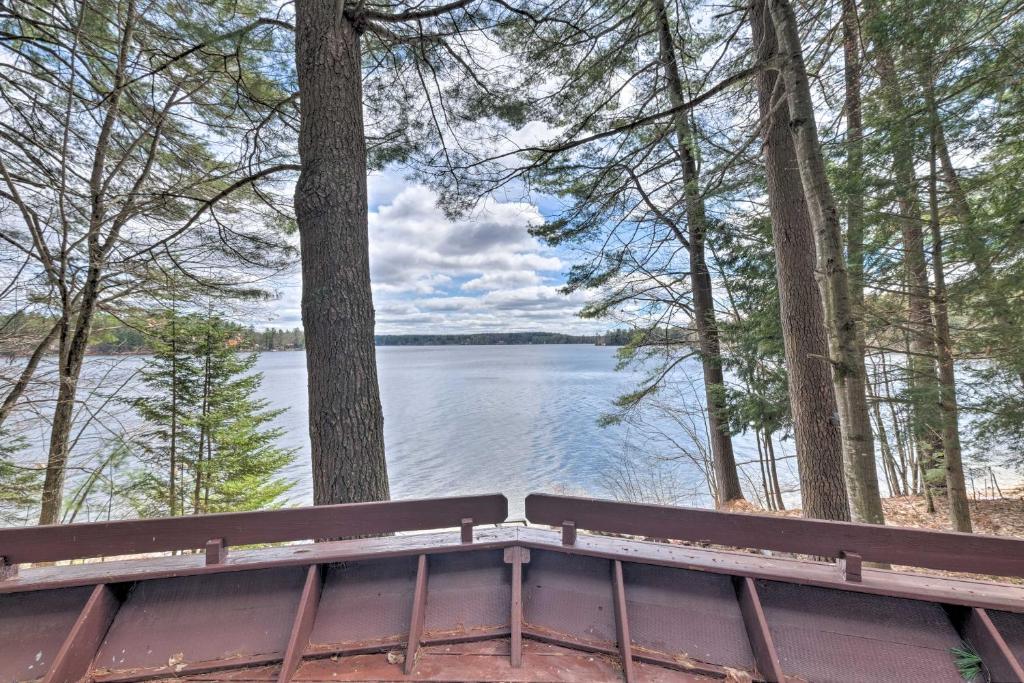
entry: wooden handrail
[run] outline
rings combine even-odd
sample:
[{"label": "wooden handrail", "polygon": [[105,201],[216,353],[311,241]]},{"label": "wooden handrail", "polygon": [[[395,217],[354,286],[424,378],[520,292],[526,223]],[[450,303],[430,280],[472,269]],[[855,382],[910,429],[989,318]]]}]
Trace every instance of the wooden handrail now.
[{"label": "wooden handrail", "polygon": [[990,575],[1024,577],[1024,539],[985,535],[745,513],[729,513],[703,509],[617,502],[542,494],[530,494],[525,501],[526,517],[532,523],[559,526],[569,523],[576,529],[715,544],[740,548],[760,549],[835,558],[858,556],[865,561]]},{"label": "wooden handrail", "polygon": [[504,495],[488,495],[332,505],[262,511],[45,526],[0,528],[0,555],[7,565],[203,548],[213,541],[232,546],[344,537],[466,526],[504,522],[509,506]]}]

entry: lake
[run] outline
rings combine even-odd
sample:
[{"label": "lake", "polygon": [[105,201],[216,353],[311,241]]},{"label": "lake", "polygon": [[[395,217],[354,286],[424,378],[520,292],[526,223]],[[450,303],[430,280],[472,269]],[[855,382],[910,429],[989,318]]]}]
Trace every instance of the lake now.
[{"label": "lake", "polygon": [[[598,426],[598,417],[611,410],[615,397],[636,386],[640,373],[616,370],[615,348],[586,345],[525,345],[521,346],[488,346],[378,347],[377,353],[384,419],[386,449],[392,497],[405,498],[500,492],[509,498],[512,515],[522,515],[522,498],[533,491],[555,491],[597,496],[609,496],[609,478],[638,455],[654,451],[672,456],[670,438],[690,444],[692,440],[669,419],[652,419],[650,428],[631,425]],[[275,407],[289,408],[277,421],[288,433],[282,444],[299,449],[300,456],[289,474],[299,482],[294,495],[297,502],[311,503],[305,360],[303,352],[263,353],[256,368],[265,374],[261,394]],[[690,463],[672,463],[670,476],[691,503],[708,503],[699,472]],[[740,437],[737,441],[737,460],[757,459],[754,440]],[[699,365],[693,361],[691,369],[699,374]],[[691,406],[700,404],[690,396]]]},{"label": "lake", "polygon": [[[529,492],[542,491],[601,497],[624,497],[675,504],[710,505],[702,473],[692,460],[695,442],[704,441],[701,417],[703,392],[699,362],[690,358],[682,373],[691,381],[679,381],[654,399],[673,411],[646,411],[630,422],[602,428],[597,422],[620,394],[635,388],[643,375],[637,370],[616,371],[616,348],[587,345],[479,346],[377,347],[391,495],[397,499],[500,492],[509,497],[511,517],[522,516],[522,500]],[[133,430],[139,420],[119,402],[141,389],[133,373],[145,360],[140,357],[90,357],[83,371],[81,399],[100,418],[82,429],[72,457],[68,489],[95,467],[105,442],[120,430]],[[288,409],[273,422],[285,432],[278,444],[297,450],[297,458],[286,474],[297,482],[288,502],[300,505],[312,504],[308,427],[305,354],[300,351],[262,353],[255,368],[265,376],[259,394],[274,408]],[[745,490],[753,498],[760,483],[754,437],[741,435],[733,440]],[[22,432],[31,440],[25,460],[44,462],[48,435],[44,421],[36,421]],[[786,457],[779,462],[783,488],[795,491],[795,460]],[[780,457],[792,453],[791,443],[778,444]],[[91,519],[108,513],[90,508],[82,514]],[[798,504],[798,495],[789,493],[789,503]]]}]

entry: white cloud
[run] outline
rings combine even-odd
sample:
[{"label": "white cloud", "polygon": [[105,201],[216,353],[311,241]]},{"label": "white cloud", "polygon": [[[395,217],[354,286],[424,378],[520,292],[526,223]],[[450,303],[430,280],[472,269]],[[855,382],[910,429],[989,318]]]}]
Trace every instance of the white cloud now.
[{"label": "white cloud", "polygon": [[[568,297],[559,292],[567,266],[557,254],[529,234],[529,227],[545,221],[534,203],[486,199],[472,215],[451,220],[436,205],[436,195],[427,187],[405,181],[396,173],[390,171],[370,176],[370,258],[378,334],[537,330],[589,332],[595,329],[595,324],[575,317],[585,298],[578,294]],[[283,283],[271,325],[288,326],[300,324],[301,282],[297,274],[292,282]]]}]

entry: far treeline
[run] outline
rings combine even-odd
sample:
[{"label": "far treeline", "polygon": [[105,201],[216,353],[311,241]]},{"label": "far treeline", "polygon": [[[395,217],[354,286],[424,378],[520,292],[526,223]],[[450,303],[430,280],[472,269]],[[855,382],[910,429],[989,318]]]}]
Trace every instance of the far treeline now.
[{"label": "far treeline", "polygon": [[[589,344],[605,346],[622,346],[628,343],[631,335],[630,330],[620,329],[592,335],[572,335],[543,331],[452,334],[411,334],[375,335],[376,346],[580,344]],[[97,315],[87,352],[96,355],[151,354],[158,348],[160,337],[165,333],[166,319],[149,317],[127,322],[102,313]],[[238,352],[301,350],[306,346],[302,328],[287,329],[274,327],[261,329],[227,321],[220,321],[226,333],[225,344]],[[19,357],[28,355],[33,349],[21,347],[19,343],[43,333],[54,324],[52,320],[37,315],[0,315],[0,328],[10,330],[11,334],[0,337],[0,355]]]},{"label": "far treeline", "polygon": [[377,346],[463,345],[521,345],[544,344],[589,344],[609,346],[622,346],[629,342],[630,331],[625,330],[615,330],[597,335],[571,335],[548,332],[481,333],[465,334],[424,334],[376,335],[375,339]]},{"label": "far treeline", "polygon": [[[68,519],[68,472],[104,480],[104,457],[93,458],[79,435],[100,418],[84,408],[86,399],[117,395],[109,372],[82,373],[106,315],[122,321],[165,310],[164,328],[180,318],[220,328],[225,310],[263,298],[273,278],[301,262],[314,500],[318,505],[390,498],[375,357],[375,312],[370,279],[368,175],[387,169],[429,186],[449,216],[476,217],[482,197],[556,198],[530,232],[572,264],[563,291],[585,301],[580,315],[629,332],[619,357],[647,374],[635,390],[621,397],[606,419],[650,429],[652,415],[667,416],[699,444],[691,453],[674,432],[660,435],[676,446],[630,463],[634,483],[659,463],[685,461],[699,467],[718,506],[750,499],[771,510],[799,495],[804,516],[884,524],[882,495],[921,495],[959,531],[971,531],[968,487],[972,462],[1024,469],[1024,90],[1021,86],[1024,5],[1000,0],[839,0],[822,4],[780,0],[404,0],[334,1],[15,0],[0,4],[0,309],[48,321],[30,333],[3,327],[25,359],[2,368],[0,430],[47,433],[43,478],[36,519],[45,524]],[[775,452],[785,442],[796,457],[799,491],[783,490]],[[757,462],[738,464],[733,440],[743,432],[757,436]],[[167,499],[165,511],[204,510],[205,492],[192,490],[192,502]],[[685,405],[677,389],[692,381],[702,387],[703,406]],[[16,455],[0,460],[0,474],[24,484]],[[186,353],[188,364],[211,356],[198,344]],[[628,496],[661,497],[637,483]],[[178,410],[153,412],[177,426]]]}]

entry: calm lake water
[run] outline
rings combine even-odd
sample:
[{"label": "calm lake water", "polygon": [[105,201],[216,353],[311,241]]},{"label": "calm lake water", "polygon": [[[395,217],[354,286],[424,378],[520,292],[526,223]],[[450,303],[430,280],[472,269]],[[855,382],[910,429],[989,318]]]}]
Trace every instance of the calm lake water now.
[{"label": "calm lake water", "polygon": [[[615,348],[587,345],[379,347],[377,353],[384,417],[386,449],[392,497],[403,498],[501,492],[509,498],[511,514],[521,514],[521,500],[532,491],[554,491],[599,496],[609,496],[608,483],[623,461],[653,450],[671,455],[671,445],[662,438],[661,431],[687,443],[690,439],[668,420],[660,420],[655,438],[649,430],[626,425],[599,427],[598,418],[609,411],[616,396],[634,387],[640,376],[633,372],[615,372]],[[290,474],[299,482],[295,492],[296,502],[311,503],[305,360],[303,352],[263,353],[256,368],[264,374],[263,395],[273,406],[290,408],[277,422],[288,431],[281,443],[299,449],[300,455]],[[682,462],[671,473],[696,495],[695,503],[708,502],[699,495],[701,477],[693,466]],[[757,458],[755,447],[750,439],[739,438],[737,459]]]},{"label": "calm lake water", "polygon": [[[638,371],[616,371],[615,348],[586,345],[379,347],[377,352],[391,493],[395,499],[501,492],[509,498],[511,516],[522,516],[522,500],[529,492],[542,491],[606,497],[632,497],[668,503],[706,505],[710,502],[701,472],[685,455],[696,441],[686,421],[654,411],[638,423],[599,427],[598,418],[612,409],[615,398],[636,387],[642,376]],[[94,468],[111,435],[138,427],[138,419],[122,402],[141,388],[133,373],[145,360],[138,357],[88,357],[83,374],[83,400],[99,418],[82,429],[69,474],[69,488]],[[274,408],[288,409],[275,422],[285,431],[279,445],[297,449],[297,459],[286,474],[297,483],[290,495],[292,504],[312,504],[305,357],[302,351],[262,353],[255,368],[265,376],[259,393]],[[681,382],[658,400],[674,408],[700,413],[703,393],[698,362],[692,360],[685,373],[694,383]],[[754,497],[760,477],[754,438],[740,435],[734,442],[748,496]],[[32,442],[25,458],[42,463],[49,434],[38,420],[26,434]],[[779,461],[783,488],[796,481],[793,459]],[[112,513],[90,508],[84,515],[90,518]],[[792,452],[788,444],[780,444],[780,457]]]}]

